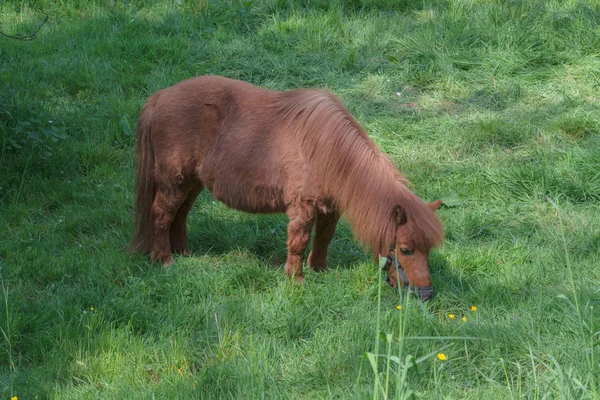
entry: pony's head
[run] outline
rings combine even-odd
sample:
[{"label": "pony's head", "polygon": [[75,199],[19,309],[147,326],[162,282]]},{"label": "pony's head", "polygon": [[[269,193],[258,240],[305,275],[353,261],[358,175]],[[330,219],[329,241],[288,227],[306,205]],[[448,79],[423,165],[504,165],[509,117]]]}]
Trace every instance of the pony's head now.
[{"label": "pony's head", "polygon": [[[388,271],[387,283],[395,288],[402,287],[410,287],[411,292],[418,294],[421,299],[425,301],[430,300],[433,296],[434,292],[430,277],[428,262],[429,254],[432,247],[438,243],[419,240],[415,237],[415,229],[411,227],[411,223],[404,212],[399,208],[394,211],[394,215],[397,225],[395,235],[394,247],[390,249],[384,269]],[[425,205],[434,213],[442,202],[439,200]]]}]

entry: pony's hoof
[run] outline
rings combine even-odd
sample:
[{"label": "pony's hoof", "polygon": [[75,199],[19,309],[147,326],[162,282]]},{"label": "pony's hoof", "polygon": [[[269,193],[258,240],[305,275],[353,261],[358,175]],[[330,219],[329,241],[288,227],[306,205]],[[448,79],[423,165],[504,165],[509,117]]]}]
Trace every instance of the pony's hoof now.
[{"label": "pony's hoof", "polygon": [[162,261],[162,267],[166,269],[167,268],[172,264],[174,263],[174,260],[172,256],[170,256],[163,260]]},{"label": "pony's hoof", "polygon": [[173,256],[169,253],[167,255],[163,256],[159,255],[158,251],[153,251],[150,256],[151,260],[152,261],[156,261],[160,262],[163,268],[166,268],[174,262]]},{"label": "pony's hoof", "polygon": [[173,251],[174,254],[179,254],[185,256],[190,256],[192,253],[190,249],[186,247],[186,248],[181,249],[174,248]]},{"label": "pony's hoof", "polygon": [[304,277],[301,275],[298,275],[294,276],[294,282],[297,283],[303,283],[304,281]]}]

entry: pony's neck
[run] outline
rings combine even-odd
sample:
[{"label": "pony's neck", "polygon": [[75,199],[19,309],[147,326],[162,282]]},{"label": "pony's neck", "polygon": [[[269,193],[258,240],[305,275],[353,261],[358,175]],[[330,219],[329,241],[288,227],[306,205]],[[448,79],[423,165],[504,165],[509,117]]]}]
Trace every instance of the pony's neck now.
[{"label": "pony's neck", "polygon": [[406,181],[390,160],[382,154],[351,115],[334,96],[326,92],[314,90],[302,90],[282,94],[275,105],[286,125],[294,130],[296,137],[300,140],[302,153],[311,166],[317,183],[323,193],[332,200],[350,221],[356,238],[365,245],[373,249],[387,247],[393,242],[397,225],[393,211],[400,206],[408,218],[409,229],[415,233],[416,240],[424,241],[424,247],[437,241],[441,224],[435,221],[436,216],[405,186]]}]

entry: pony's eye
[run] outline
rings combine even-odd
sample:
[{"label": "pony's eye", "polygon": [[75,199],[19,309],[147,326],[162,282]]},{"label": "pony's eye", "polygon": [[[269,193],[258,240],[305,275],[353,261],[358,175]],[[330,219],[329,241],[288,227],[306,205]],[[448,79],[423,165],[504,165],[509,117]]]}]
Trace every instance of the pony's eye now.
[{"label": "pony's eye", "polygon": [[406,248],[401,248],[400,250],[401,254],[405,255],[406,256],[410,256],[412,253],[410,249]]}]

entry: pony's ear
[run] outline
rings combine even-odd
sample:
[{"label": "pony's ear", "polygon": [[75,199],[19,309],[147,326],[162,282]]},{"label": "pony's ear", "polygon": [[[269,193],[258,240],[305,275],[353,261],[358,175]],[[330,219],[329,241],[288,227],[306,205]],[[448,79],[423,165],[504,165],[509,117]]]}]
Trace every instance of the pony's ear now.
[{"label": "pony's ear", "polygon": [[398,206],[394,208],[394,218],[397,224],[399,225],[403,225],[407,223],[407,218],[406,213],[402,207]]},{"label": "pony's ear", "polygon": [[443,203],[442,200],[438,200],[431,202],[426,204],[426,205],[431,211],[435,212],[442,203]]}]

